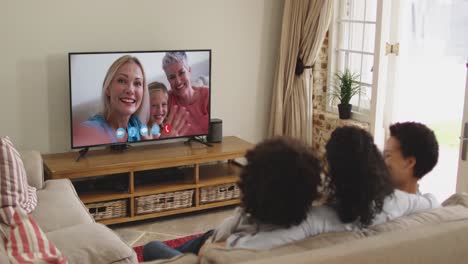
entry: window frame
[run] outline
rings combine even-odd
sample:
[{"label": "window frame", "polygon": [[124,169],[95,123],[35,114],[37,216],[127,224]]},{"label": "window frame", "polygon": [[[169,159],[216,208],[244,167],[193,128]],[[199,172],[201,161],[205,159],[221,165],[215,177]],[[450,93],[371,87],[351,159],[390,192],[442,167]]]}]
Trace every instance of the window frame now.
[{"label": "window frame", "polygon": [[[374,42],[374,47],[373,52],[364,51],[364,45],[361,51],[356,51],[349,49],[344,49],[337,47],[341,41],[340,26],[339,24],[344,22],[347,23],[374,24],[376,28],[375,34],[373,37],[378,34],[377,29],[379,21],[376,17],[376,21],[371,21],[351,19],[340,19],[340,15],[344,12],[341,6],[346,4],[347,0],[334,0],[334,8],[335,12],[333,12],[332,20],[329,31],[328,50],[327,86],[326,99],[326,105],[325,109],[327,112],[338,113],[338,108],[330,99],[330,92],[332,88],[337,67],[337,52],[342,51],[349,51],[349,52],[373,56],[372,60],[374,63],[376,58],[375,47],[378,43]],[[371,74],[373,75],[372,83],[362,83],[371,89],[371,95],[369,98],[369,109],[360,110],[358,111],[355,107],[360,108],[360,105],[353,105],[352,114],[351,119],[362,122],[370,123],[372,118],[372,108],[374,97],[374,85],[375,81],[374,78],[375,74]],[[364,28],[363,33],[363,39],[365,34]],[[361,73],[362,71],[362,61],[361,63]],[[376,16],[378,12],[376,11]]]}]

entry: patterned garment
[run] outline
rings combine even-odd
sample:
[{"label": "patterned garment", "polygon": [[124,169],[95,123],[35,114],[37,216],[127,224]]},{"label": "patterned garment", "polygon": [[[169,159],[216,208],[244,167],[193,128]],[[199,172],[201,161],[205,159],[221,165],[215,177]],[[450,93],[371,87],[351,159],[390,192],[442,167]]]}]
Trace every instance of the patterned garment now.
[{"label": "patterned garment", "polygon": [[30,216],[22,209],[18,207],[5,207],[0,209],[0,222],[9,223],[1,225],[1,231],[0,235],[5,242],[5,247],[10,263],[15,264],[43,263],[60,264],[68,263],[66,259],[61,253],[47,238],[34,219]]},{"label": "patterned garment", "polygon": [[14,207],[19,207],[23,209],[28,213],[34,210],[37,204],[37,199],[36,188],[29,186],[27,179],[26,172],[20,155],[9,138],[10,137],[0,137],[0,208],[11,206]]}]

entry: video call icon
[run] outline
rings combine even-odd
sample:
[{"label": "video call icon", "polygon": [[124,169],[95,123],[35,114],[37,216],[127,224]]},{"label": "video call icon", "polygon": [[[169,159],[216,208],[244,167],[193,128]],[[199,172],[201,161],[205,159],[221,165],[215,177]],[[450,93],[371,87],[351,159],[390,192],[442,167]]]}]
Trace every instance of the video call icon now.
[{"label": "video call icon", "polygon": [[170,124],[165,124],[163,128],[164,132],[164,133],[169,134],[171,132],[172,128]]},{"label": "video call icon", "polygon": [[140,128],[140,132],[141,136],[148,136],[148,127],[145,125],[144,125]]},{"label": "video call icon", "polygon": [[120,138],[124,138],[125,134],[125,129],[121,128],[119,128],[116,130],[116,134],[117,138],[122,139]]},{"label": "video call icon", "polygon": [[160,126],[155,124],[155,125],[152,126],[151,132],[153,135],[157,135],[160,134],[161,130],[160,132]]},{"label": "video call icon", "polygon": [[136,136],[138,132],[136,128],[135,127],[131,127],[127,129],[129,130],[128,131],[129,137],[134,137]]}]

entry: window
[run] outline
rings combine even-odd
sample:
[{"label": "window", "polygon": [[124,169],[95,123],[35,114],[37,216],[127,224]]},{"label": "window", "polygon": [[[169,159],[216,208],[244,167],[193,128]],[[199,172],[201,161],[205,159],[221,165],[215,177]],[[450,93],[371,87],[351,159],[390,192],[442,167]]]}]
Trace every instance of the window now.
[{"label": "window", "polygon": [[[329,77],[328,79],[329,87],[333,86],[335,73],[342,71],[347,67],[350,71],[359,75],[359,81],[362,87],[361,93],[354,96],[350,102],[353,106],[354,117],[363,121],[368,121],[371,106],[373,75],[374,53],[375,44],[377,5],[377,0],[335,0],[335,12],[331,27],[331,34],[329,50]],[[329,103],[328,110],[335,111],[337,102]]]}]

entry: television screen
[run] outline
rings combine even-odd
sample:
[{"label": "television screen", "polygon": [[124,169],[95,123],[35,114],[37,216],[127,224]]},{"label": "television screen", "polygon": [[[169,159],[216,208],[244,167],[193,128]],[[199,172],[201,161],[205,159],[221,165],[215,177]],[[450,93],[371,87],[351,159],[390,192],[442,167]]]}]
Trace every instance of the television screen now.
[{"label": "television screen", "polygon": [[71,142],[72,148],[80,148],[103,145],[128,143],[184,137],[207,135],[210,116],[210,82],[211,50],[178,50],[174,51],[125,52],[69,53],[70,91],[71,121]]}]

